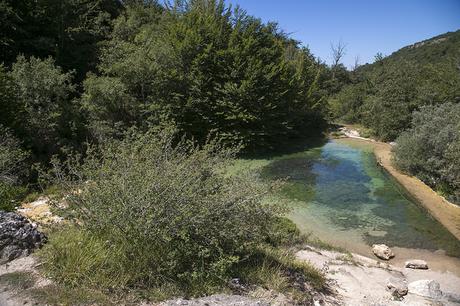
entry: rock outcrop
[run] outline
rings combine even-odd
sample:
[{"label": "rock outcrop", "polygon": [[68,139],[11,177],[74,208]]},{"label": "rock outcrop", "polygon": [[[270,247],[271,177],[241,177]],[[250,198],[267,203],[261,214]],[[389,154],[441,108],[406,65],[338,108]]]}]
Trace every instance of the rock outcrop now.
[{"label": "rock outcrop", "polygon": [[46,236],[37,230],[36,225],[32,224],[24,217],[16,213],[0,211],[0,263],[5,263],[16,258],[29,255],[35,249],[43,245],[46,241]]},{"label": "rock outcrop", "polygon": [[391,306],[406,305],[410,306],[419,305],[460,305],[460,277],[450,272],[443,272],[434,270],[416,270],[404,268],[404,261],[398,267],[382,261],[373,259],[356,254],[342,254],[338,252],[317,249],[313,247],[309,247],[296,253],[297,260],[306,261],[325,274],[328,286],[339,303],[332,303],[328,300],[323,305],[382,305]]},{"label": "rock outcrop", "polygon": [[438,299],[442,297],[442,292],[440,289],[440,284],[437,282],[433,280],[419,280],[413,282],[408,285],[408,288],[410,293],[425,297],[432,299]]},{"label": "rock outcrop", "polygon": [[381,259],[386,260],[388,260],[394,257],[395,256],[391,249],[386,245],[384,244],[375,244],[372,246],[372,250],[374,254],[374,255]]}]

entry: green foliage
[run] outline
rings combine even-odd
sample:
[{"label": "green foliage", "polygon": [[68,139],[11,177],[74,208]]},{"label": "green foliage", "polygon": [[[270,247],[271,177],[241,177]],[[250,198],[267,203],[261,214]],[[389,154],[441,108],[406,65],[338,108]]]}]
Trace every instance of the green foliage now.
[{"label": "green foliage", "polygon": [[0,5],[0,42],[2,46],[0,53],[0,58],[9,66],[15,61],[17,56],[21,54],[43,58],[50,56],[54,57],[59,66],[68,71],[75,69],[79,80],[83,78],[87,71],[95,66],[97,51],[97,43],[108,35],[111,29],[111,19],[118,15],[121,5],[119,1],[113,0],[95,0],[91,1],[81,0],[24,0],[20,1],[10,0],[1,0]]},{"label": "green foliage", "polygon": [[75,217],[80,225],[62,228],[50,234],[50,241],[39,253],[44,259],[44,271],[66,290],[87,288],[99,292],[114,291],[122,296],[129,291],[145,298],[158,300],[180,295],[191,296],[214,293],[226,287],[230,279],[238,277],[246,282],[273,289],[299,292],[297,281],[307,282],[319,290],[325,285],[323,275],[308,265],[296,262],[292,253],[278,249],[304,243],[305,239],[292,222],[279,216],[285,210],[262,200],[271,188],[276,188],[279,182],[269,186],[258,181],[258,177],[245,171],[231,177],[225,174],[232,161],[235,149],[226,149],[216,143],[209,143],[200,149],[184,139],[173,145],[172,133],[148,132],[144,134],[129,133],[123,140],[112,140],[102,144],[99,150],[92,149],[85,159],[75,156],[64,163],[55,162],[54,176],[67,195],[71,216]]},{"label": "green foliage", "polygon": [[425,105],[437,105],[449,101],[455,103],[459,102],[460,92],[460,75],[457,70],[460,62],[460,31],[452,32],[402,49],[387,57],[379,56],[374,64],[361,66],[355,73],[357,77],[352,84],[346,86],[337,94],[332,97],[329,102],[332,117],[349,123],[360,123],[371,129],[376,137],[386,141],[393,140],[400,135],[402,131],[409,128],[413,112]]},{"label": "green foliage", "polygon": [[122,288],[127,285],[128,280],[127,273],[123,265],[129,264],[122,261],[127,258],[122,252],[121,248],[86,230],[83,230],[73,227],[52,231],[50,242],[38,253],[44,260],[46,272],[51,276],[59,283],[68,287],[78,287],[83,284],[89,288]]},{"label": "green foliage", "polygon": [[27,189],[18,185],[24,177],[26,173],[26,166],[25,161],[28,156],[26,152],[21,149],[19,140],[13,136],[9,130],[0,125],[0,210],[12,211],[17,204],[17,200],[21,198]]},{"label": "green foliage", "polygon": [[413,114],[412,127],[400,135],[397,140],[397,145],[394,151],[394,161],[397,167],[404,171],[416,176],[429,185],[434,187],[453,201],[460,202],[460,161],[459,157],[460,139],[460,104],[447,103],[437,106],[426,106]]},{"label": "green foliage", "polygon": [[[318,290],[323,290],[326,284],[326,280],[321,272],[306,262],[296,260],[295,256],[291,251],[281,250],[267,246],[257,248],[250,256],[238,265],[234,273],[239,276],[244,283],[257,285],[269,290],[278,292],[282,292],[293,299],[298,305],[307,305],[312,303],[312,298],[309,294],[311,293],[308,287],[309,285]],[[307,287],[304,286],[307,282]]]},{"label": "green foliage", "polygon": [[22,199],[27,192],[27,188],[22,186],[14,185],[6,183],[7,182],[0,181],[0,210],[7,211],[14,211],[18,205],[20,199]]},{"label": "green foliage", "polygon": [[364,101],[369,90],[367,84],[363,82],[355,85],[350,85],[344,86],[340,92],[333,96],[329,100],[329,107],[332,114],[331,118],[337,118],[347,123],[361,122],[362,112],[361,108],[364,103]]},{"label": "green foliage", "polygon": [[14,109],[15,113],[6,113],[8,117],[14,118],[9,124],[22,139],[27,147],[31,148],[36,155],[48,157],[57,151],[59,147],[65,145],[66,139],[70,139],[74,129],[73,122],[74,108],[70,100],[74,91],[71,74],[62,72],[60,68],[54,65],[54,61],[50,58],[43,60],[33,57],[28,59],[20,55],[13,65],[12,70],[9,74],[17,90],[16,99],[8,102],[16,104],[14,106],[6,105],[6,111]]},{"label": "green foliage", "polygon": [[227,143],[233,144],[242,142],[245,146],[269,146],[279,139],[299,135],[307,130],[317,128],[322,120],[321,94],[318,89],[319,65],[307,49],[298,47],[297,43],[287,38],[273,23],[265,24],[239,10],[232,13],[221,1],[186,1],[169,8],[162,8],[157,5],[128,6],[125,12],[116,20],[111,39],[104,43],[99,68],[101,75],[92,75],[85,82],[84,105],[90,117],[91,129],[95,135],[118,135],[119,129],[134,126],[144,129],[150,125],[162,127],[174,124],[182,132],[203,142],[211,132]]},{"label": "green foliage", "polygon": [[[204,286],[193,290],[201,293],[206,292],[211,284],[217,284],[228,277],[229,268],[237,262],[246,248],[264,241],[269,231],[268,227],[279,211],[276,207],[261,202],[262,197],[269,191],[265,185],[258,183],[255,176],[224,177],[223,170],[232,154],[232,150],[209,144],[200,150],[184,140],[173,148],[171,136],[148,133],[127,136],[124,140],[107,142],[100,153],[91,152],[81,166],[68,161],[67,168],[55,168],[56,174],[69,196],[68,200],[72,205],[77,217],[92,234],[116,249],[118,254],[107,271],[124,271],[130,278],[116,277],[130,286],[157,286],[166,280],[187,286]],[[72,276],[65,276],[66,281],[72,282]],[[68,171],[72,177],[66,177],[64,170]],[[91,263],[87,271],[94,271]],[[75,193],[76,188],[80,188],[81,192]],[[75,285],[80,280],[74,279]],[[111,281],[113,276],[106,279]]]},{"label": "green foliage", "polygon": [[28,154],[21,149],[19,140],[11,134],[9,130],[0,125],[0,179],[1,181],[13,184],[17,182],[20,176],[23,171],[24,161],[27,157]]},{"label": "green foliage", "polygon": [[20,113],[20,112],[17,94],[17,88],[13,78],[8,72],[3,65],[0,65],[0,113],[2,114],[0,117],[0,125],[3,125],[5,127],[10,127],[19,126],[20,122],[20,117],[16,114]]},{"label": "green foliage", "polygon": [[76,305],[83,306],[96,305],[113,306],[120,305],[120,303],[108,294],[98,291],[85,288],[70,288],[51,284],[51,285],[42,286],[30,289],[24,292],[31,297],[39,304],[48,305]]}]

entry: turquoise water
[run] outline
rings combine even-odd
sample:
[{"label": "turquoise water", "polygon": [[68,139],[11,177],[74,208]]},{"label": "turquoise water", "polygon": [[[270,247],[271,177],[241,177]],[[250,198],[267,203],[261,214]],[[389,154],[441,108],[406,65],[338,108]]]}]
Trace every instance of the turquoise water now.
[{"label": "turquoise water", "polygon": [[319,238],[331,237],[336,239],[355,240],[365,244],[384,243],[391,246],[433,250],[445,250],[449,255],[460,257],[460,242],[438,222],[435,220],[410,197],[401,186],[378,165],[372,151],[360,148],[355,148],[343,143],[331,140],[321,147],[300,153],[281,156],[270,160],[260,171],[265,179],[288,178],[281,195],[292,208],[291,217],[303,231],[316,233]]}]

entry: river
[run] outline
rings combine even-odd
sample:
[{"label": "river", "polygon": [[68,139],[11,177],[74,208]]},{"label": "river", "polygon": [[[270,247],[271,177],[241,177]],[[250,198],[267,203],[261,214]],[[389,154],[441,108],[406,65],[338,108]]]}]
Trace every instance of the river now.
[{"label": "river", "polygon": [[294,153],[274,156],[269,158],[245,160],[241,164],[257,169],[264,180],[288,178],[283,188],[271,199],[291,208],[289,216],[297,225],[302,232],[310,234],[332,244],[363,255],[372,256],[370,249],[373,243],[385,243],[394,249],[396,256],[392,263],[402,265],[404,260],[415,257],[433,262],[432,266],[440,270],[449,270],[460,275],[460,241],[431,216],[383,169],[377,163],[371,147],[363,145],[355,145],[339,140],[329,140],[323,145]]}]

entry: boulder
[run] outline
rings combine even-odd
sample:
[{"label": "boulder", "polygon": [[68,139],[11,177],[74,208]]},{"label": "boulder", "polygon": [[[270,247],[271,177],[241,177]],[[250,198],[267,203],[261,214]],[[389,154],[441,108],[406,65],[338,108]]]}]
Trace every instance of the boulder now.
[{"label": "boulder", "polygon": [[420,296],[427,297],[433,299],[438,299],[442,297],[442,292],[440,289],[440,284],[437,282],[433,280],[420,280],[410,283],[408,286],[409,293],[416,294]]},{"label": "boulder", "polygon": [[423,260],[413,259],[415,260],[410,260],[405,262],[405,266],[406,268],[417,269],[428,269],[428,267],[427,263]]},{"label": "boulder", "polygon": [[399,298],[404,296],[407,295],[408,291],[408,287],[405,281],[401,279],[395,278],[390,278],[387,284],[387,288],[391,291],[393,296],[399,297]]},{"label": "boulder", "polygon": [[389,260],[389,259],[394,257],[395,256],[391,249],[387,246],[384,244],[375,244],[372,246],[372,250],[374,254],[374,255],[381,259],[385,260]]},{"label": "boulder", "polygon": [[2,264],[22,256],[27,256],[35,249],[43,245],[46,241],[45,235],[37,230],[36,225],[32,224],[24,217],[16,213],[0,211],[0,263]]}]

